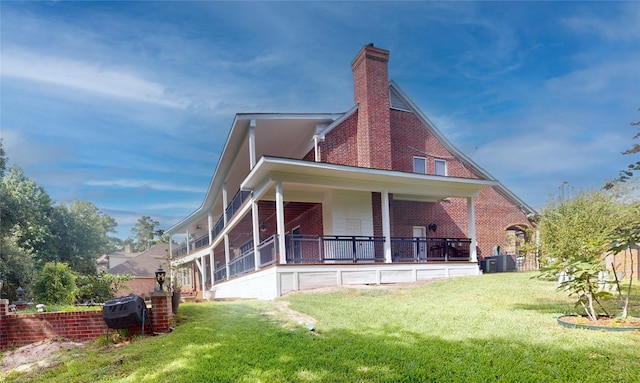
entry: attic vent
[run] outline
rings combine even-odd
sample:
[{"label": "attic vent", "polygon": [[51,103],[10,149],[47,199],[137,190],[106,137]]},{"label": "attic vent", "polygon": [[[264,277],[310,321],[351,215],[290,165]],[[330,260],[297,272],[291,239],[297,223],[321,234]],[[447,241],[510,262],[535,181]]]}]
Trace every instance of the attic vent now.
[{"label": "attic vent", "polygon": [[411,111],[411,109],[403,100],[397,93],[393,88],[390,88],[390,108],[395,109],[407,111]]}]

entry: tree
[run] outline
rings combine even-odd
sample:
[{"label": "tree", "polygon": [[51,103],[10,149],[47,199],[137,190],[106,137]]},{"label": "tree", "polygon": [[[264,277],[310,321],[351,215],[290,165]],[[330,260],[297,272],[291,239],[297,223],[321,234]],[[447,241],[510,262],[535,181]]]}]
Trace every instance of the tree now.
[{"label": "tree", "polygon": [[[636,162],[628,165],[627,169],[623,170],[619,172],[618,178],[608,182],[604,185],[604,189],[609,189],[613,188],[616,183],[621,182],[626,182],[634,176],[634,172],[640,171],[640,161]],[[631,147],[622,153],[624,155],[631,155],[640,152],[640,143],[634,143]],[[639,127],[637,133],[633,136],[632,140],[636,140],[640,138],[640,121],[636,121],[629,124],[634,127]]]},{"label": "tree", "polygon": [[19,167],[13,167],[2,179],[0,190],[0,211],[1,215],[0,236],[13,236],[18,247],[32,254],[37,260],[51,251],[52,237],[50,230],[51,217],[53,210],[52,200],[43,187],[27,177]]},{"label": "tree", "polygon": [[3,146],[3,138],[0,138],[0,178],[4,177],[8,162],[8,157],[7,159],[6,153]]},{"label": "tree", "polygon": [[[565,198],[565,190],[563,187],[561,195],[551,202],[543,209],[540,222],[541,245],[544,256],[544,266],[540,278],[559,278],[559,289],[565,290],[577,298],[576,305],[583,308],[588,317],[595,322],[597,318],[596,306],[607,316],[610,315],[601,303],[602,298],[610,296],[610,292],[600,289],[601,285],[606,282],[603,272],[608,268],[603,260],[606,252],[620,253],[637,247],[636,243],[640,238],[639,220],[640,206],[636,203],[625,203],[624,193],[617,189],[581,192],[570,198]],[[618,288],[623,315],[626,316],[630,291],[630,285],[625,299]],[[611,265],[615,276],[615,265]],[[616,277],[615,283],[619,285]]]},{"label": "tree", "polygon": [[[68,263],[72,270],[86,274],[95,274],[95,260],[107,252],[110,246],[111,240],[108,234],[114,232],[117,222],[111,217],[101,211],[93,203],[75,200],[67,206],[61,204],[55,208],[52,221],[52,229],[55,239],[55,254],[56,260]],[[50,255],[46,261],[52,261]]]},{"label": "tree", "polygon": [[134,245],[135,251],[143,251],[149,249],[153,244],[158,243],[153,239],[157,236],[161,237],[163,233],[159,228],[160,223],[149,216],[142,216],[137,222],[131,230],[134,237]]},{"label": "tree", "polygon": [[581,191],[571,198],[566,198],[564,187],[561,195],[548,203],[543,210],[540,219],[540,230],[542,257],[542,265],[549,265],[557,261],[574,261],[581,260],[588,261],[599,260],[604,252],[606,245],[610,243],[611,236],[616,227],[615,221],[610,218],[617,215],[621,208],[613,199],[612,194],[604,191]]},{"label": "tree", "polygon": [[0,236],[1,245],[0,250],[0,280],[3,280],[4,286],[0,292],[1,294],[0,298],[12,300],[12,301],[17,299],[16,289],[19,287],[29,290],[32,284],[32,280],[34,273],[34,267],[35,263],[32,254],[24,250],[19,248],[15,242],[15,238],[10,236],[4,237]]}]

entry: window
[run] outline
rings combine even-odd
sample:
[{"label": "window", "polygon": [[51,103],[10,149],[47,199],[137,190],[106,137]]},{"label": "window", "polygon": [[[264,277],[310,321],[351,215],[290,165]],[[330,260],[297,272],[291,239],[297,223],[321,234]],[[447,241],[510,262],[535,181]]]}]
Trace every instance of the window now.
[{"label": "window", "polygon": [[414,173],[417,173],[426,174],[426,158],[422,157],[415,157],[414,155],[413,160],[413,169]]},{"label": "window", "polygon": [[436,159],[434,161],[434,174],[437,175],[446,176],[447,174],[446,164],[446,160]]}]

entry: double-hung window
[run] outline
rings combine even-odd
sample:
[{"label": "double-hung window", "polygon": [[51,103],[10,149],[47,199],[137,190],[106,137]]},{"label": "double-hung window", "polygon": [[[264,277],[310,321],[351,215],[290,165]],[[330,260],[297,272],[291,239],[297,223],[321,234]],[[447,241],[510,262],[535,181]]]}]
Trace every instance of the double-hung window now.
[{"label": "double-hung window", "polygon": [[446,160],[439,159],[435,159],[434,162],[434,174],[437,175],[446,176],[447,174],[447,164]]},{"label": "double-hung window", "polygon": [[414,156],[413,159],[413,172],[415,173],[426,174],[427,172],[426,158]]}]

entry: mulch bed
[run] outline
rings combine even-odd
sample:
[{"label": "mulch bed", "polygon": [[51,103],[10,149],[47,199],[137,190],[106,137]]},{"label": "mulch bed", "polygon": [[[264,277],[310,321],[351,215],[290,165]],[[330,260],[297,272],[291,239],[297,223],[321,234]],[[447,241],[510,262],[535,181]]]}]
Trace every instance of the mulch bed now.
[{"label": "mulch bed", "polygon": [[558,319],[562,322],[576,325],[609,328],[615,329],[616,328],[627,328],[640,330],[640,318],[634,317],[629,317],[625,320],[619,318],[603,316],[599,316],[596,322],[591,321],[587,316],[563,316]]}]

